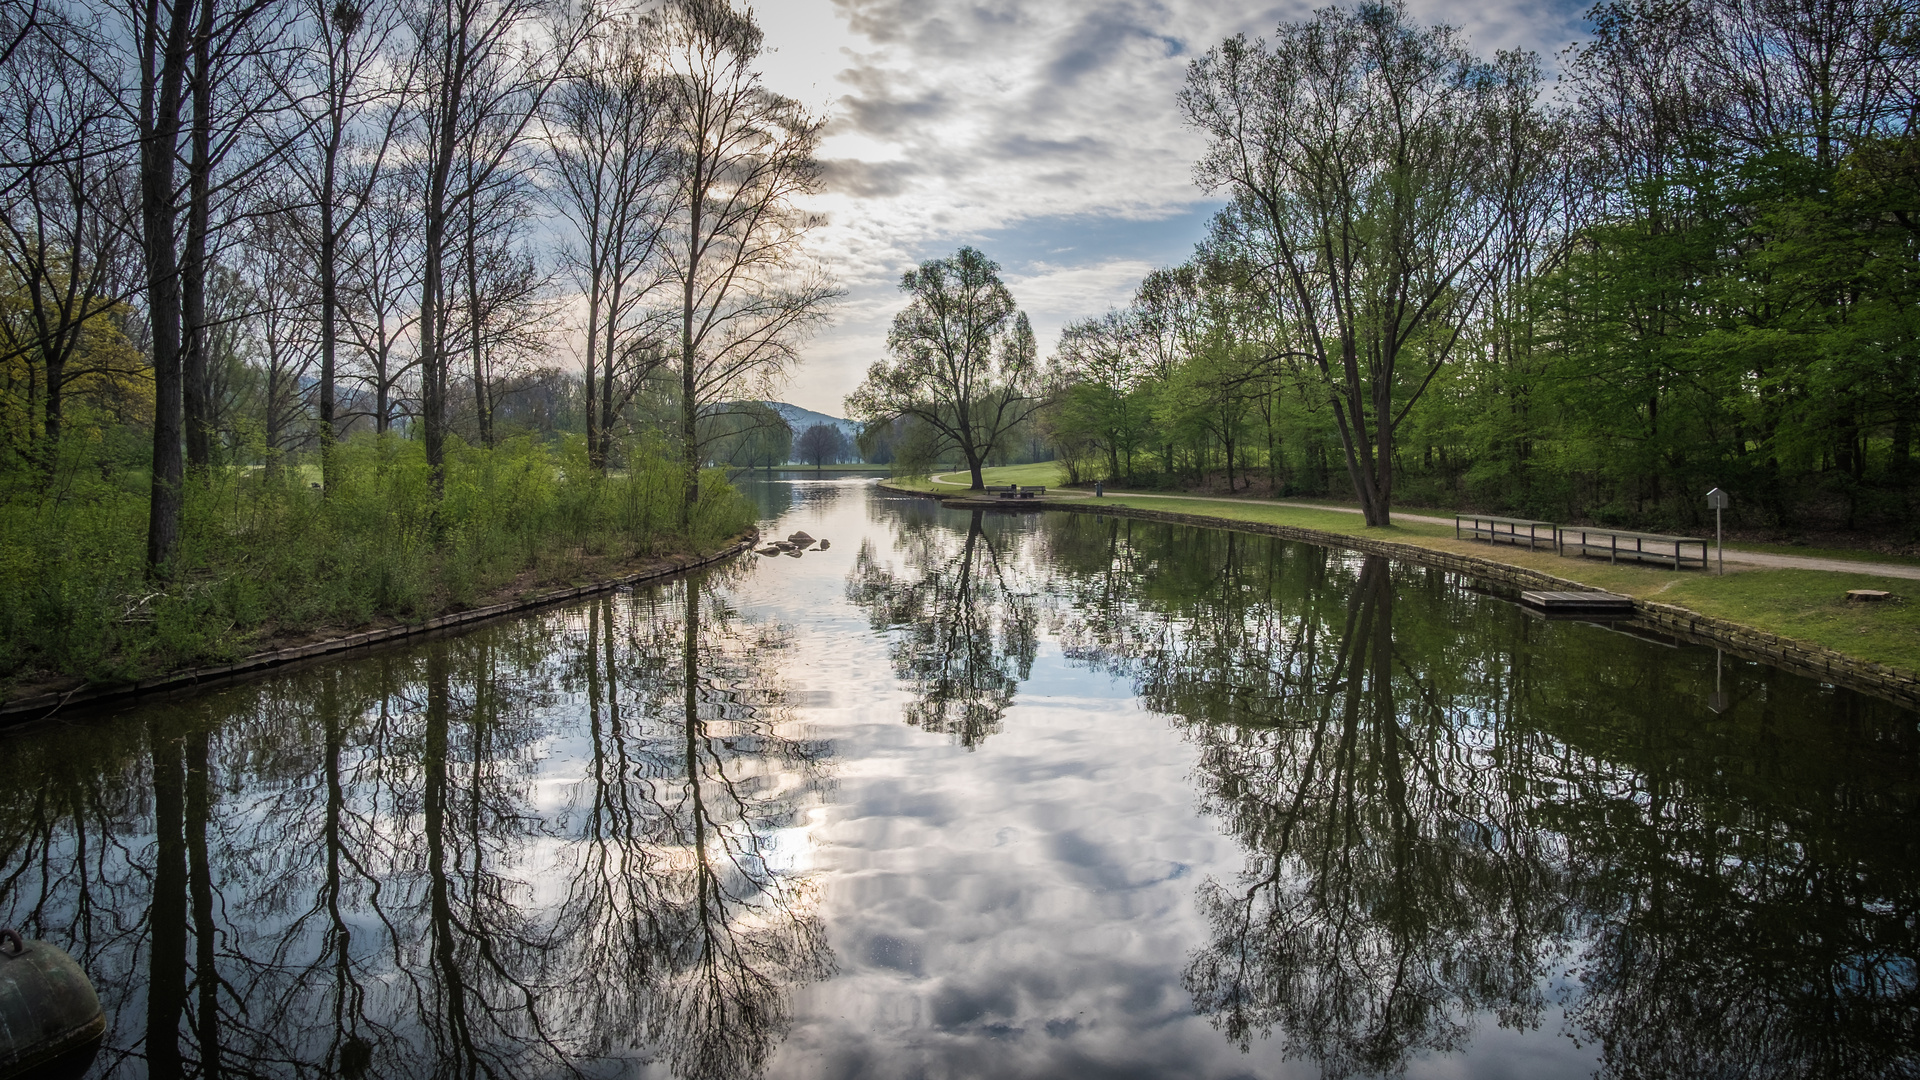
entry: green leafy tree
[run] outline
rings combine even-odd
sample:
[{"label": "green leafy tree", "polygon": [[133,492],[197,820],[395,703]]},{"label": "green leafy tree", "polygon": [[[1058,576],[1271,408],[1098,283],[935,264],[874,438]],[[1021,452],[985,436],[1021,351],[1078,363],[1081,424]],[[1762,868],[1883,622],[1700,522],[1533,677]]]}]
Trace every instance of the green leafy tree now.
[{"label": "green leafy tree", "polygon": [[1210,139],[1196,172],[1204,186],[1228,191],[1258,248],[1250,261],[1267,275],[1265,290],[1278,316],[1297,329],[1300,354],[1320,375],[1345,452],[1349,476],[1370,525],[1389,524],[1397,430],[1473,319],[1507,249],[1497,242],[1515,192],[1538,165],[1537,63],[1530,55],[1502,54],[1490,64],[1471,56],[1453,28],[1414,26],[1400,4],[1369,3],[1351,11],[1328,8],[1306,22],[1281,25],[1271,46],[1236,36],[1195,62],[1179,101],[1188,121]]},{"label": "green leafy tree", "polygon": [[888,338],[889,359],[873,364],[864,383],[846,400],[849,413],[869,424],[909,416],[936,436],[941,450],[956,450],[969,468],[973,490],[985,488],[981,473],[991,454],[1045,403],[1034,337],[1030,324],[999,277],[1000,267],[976,249],[964,246],[952,257],[928,261],[902,275],[900,287],[911,299],[895,319]]}]

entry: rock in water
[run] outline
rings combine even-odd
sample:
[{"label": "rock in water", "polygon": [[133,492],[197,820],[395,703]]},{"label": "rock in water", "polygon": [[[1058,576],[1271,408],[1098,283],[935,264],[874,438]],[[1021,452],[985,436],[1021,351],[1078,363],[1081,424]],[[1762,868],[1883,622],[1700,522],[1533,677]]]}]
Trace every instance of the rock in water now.
[{"label": "rock in water", "polygon": [[61,949],[45,942],[24,940],[15,930],[0,930],[0,1078],[84,1075],[100,1046],[106,1027],[105,1015],[90,981],[79,965]]},{"label": "rock in water", "polygon": [[802,557],[802,550],[797,549],[786,550],[785,554],[796,559]]},{"label": "rock in water", "polygon": [[757,553],[763,556],[777,556],[782,551],[778,546],[769,545],[768,546],[758,549]]},{"label": "rock in water", "polygon": [[830,546],[830,541],[822,539],[817,542],[817,550],[827,550]]},{"label": "rock in water", "polygon": [[812,542],[814,538],[809,534],[803,531],[796,531],[788,536],[789,541],[803,548]]}]

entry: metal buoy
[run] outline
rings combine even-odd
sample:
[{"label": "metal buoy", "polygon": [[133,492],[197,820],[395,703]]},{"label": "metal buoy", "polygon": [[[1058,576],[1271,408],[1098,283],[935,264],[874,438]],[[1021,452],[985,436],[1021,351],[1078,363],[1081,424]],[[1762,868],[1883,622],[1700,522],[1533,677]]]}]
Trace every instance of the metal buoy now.
[{"label": "metal buoy", "polygon": [[80,1077],[92,1063],[107,1028],[101,1004],[85,972],[64,950],[45,942],[25,940],[13,929],[0,929],[0,1080],[21,1077]]}]

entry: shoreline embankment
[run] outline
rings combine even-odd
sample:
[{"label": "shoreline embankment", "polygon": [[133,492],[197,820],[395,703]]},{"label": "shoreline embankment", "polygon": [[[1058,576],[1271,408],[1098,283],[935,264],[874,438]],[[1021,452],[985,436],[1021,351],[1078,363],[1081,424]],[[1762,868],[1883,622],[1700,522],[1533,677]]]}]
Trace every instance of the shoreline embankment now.
[{"label": "shoreline embankment", "polygon": [[740,535],[716,551],[693,557],[670,557],[650,559],[637,571],[576,586],[529,593],[514,599],[430,618],[418,623],[404,623],[288,647],[261,651],[228,664],[179,670],[128,683],[77,686],[64,692],[45,693],[0,703],[0,727],[13,727],[49,720],[65,709],[109,704],[135,699],[197,692],[308,661],[452,631],[632,585],[654,582],[704,568],[753,551],[759,536],[757,528]]},{"label": "shoreline embankment", "polygon": [[[1920,710],[1920,674],[1730,620],[1703,614],[1682,606],[1633,597],[1635,625],[1687,642],[1719,648],[1729,653]],[[1505,589],[1608,591],[1581,581],[1478,555],[1467,555],[1414,544],[1331,532],[1305,527],[1078,500],[1074,501],[1025,500],[1004,506],[981,503],[980,508],[1002,512],[1059,512],[1108,516],[1218,529],[1304,542],[1322,547],[1347,549],[1440,569]],[[955,502],[959,493],[919,490],[881,482],[888,491]]]}]

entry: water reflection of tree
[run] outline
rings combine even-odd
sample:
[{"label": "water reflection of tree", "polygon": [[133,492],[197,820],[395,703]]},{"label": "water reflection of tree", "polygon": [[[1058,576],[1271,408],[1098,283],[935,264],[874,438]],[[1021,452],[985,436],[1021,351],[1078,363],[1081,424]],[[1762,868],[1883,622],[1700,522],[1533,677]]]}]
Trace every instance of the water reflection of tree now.
[{"label": "water reflection of tree", "polygon": [[[1285,680],[1258,688],[1265,715],[1259,727],[1202,725],[1192,729],[1206,767],[1206,794],[1251,852],[1249,871],[1236,888],[1210,883],[1200,898],[1213,929],[1213,942],[1193,959],[1186,978],[1197,1003],[1236,1041],[1275,1028],[1330,1076],[1395,1072],[1416,1052],[1457,1050],[1468,1036],[1470,1016],[1489,1010],[1505,1025],[1533,1026],[1543,1008],[1541,933],[1554,917],[1556,879],[1534,860],[1505,793],[1484,784],[1487,761],[1471,747],[1445,737],[1447,725],[1397,653],[1393,634],[1394,584],[1386,560],[1368,557],[1353,580],[1343,621],[1299,627],[1295,647],[1280,653]],[[1185,671],[1159,688],[1161,700],[1190,706],[1218,693],[1191,681],[1202,672]],[[1179,650],[1182,655],[1232,652],[1216,639]]]},{"label": "water reflection of tree", "polygon": [[[0,781],[0,914],[73,949],[94,977],[114,1024],[102,1062],[108,1072],[139,1059],[149,1074],[510,1075],[578,1070],[598,1059],[660,1055],[682,1076],[752,1076],[778,1038],[790,988],[830,964],[804,875],[779,857],[778,835],[820,791],[825,747],[786,736],[775,675],[748,652],[767,644],[723,610],[697,619],[699,590],[678,590],[684,605],[650,594],[549,623],[533,620],[352,665],[331,666],[179,707],[150,709],[144,726],[109,723],[10,739],[19,768]],[[572,809],[555,821],[540,792],[540,759],[577,729],[597,766],[572,786]],[[568,703],[584,688],[593,715],[576,719]],[[572,884],[555,896],[552,863]]]},{"label": "water reflection of tree", "polygon": [[595,1000],[587,1027],[607,1038],[629,1031],[636,1020],[681,1077],[758,1076],[788,1023],[790,987],[828,974],[832,966],[810,881],[796,874],[778,839],[819,791],[828,744],[783,734],[790,725],[766,654],[780,648],[781,635],[766,628],[747,632],[731,618],[701,619],[699,592],[686,590],[682,618],[675,626],[668,607],[650,602],[618,614],[611,602],[590,611],[585,649],[592,743],[591,777],[576,788],[569,810],[572,873],[557,922],[568,967],[592,984],[622,988]]},{"label": "water reflection of tree", "polygon": [[1153,526],[1064,520],[1049,527],[1058,624],[1071,656],[1132,676],[1147,704],[1177,719],[1199,750],[1206,803],[1248,852],[1246,877],[1202,889],[1213,934],[1187,971],[1196,1005],[1242,1043],[1270,1030],[1332,1075],[1399,1072],[1416,1052],[1460,1047],[1476,1012],[1517,1027],[1538,1024],[1551,994],[1565,998],[1569,1034],[1599,1048],[1606,1076],[1920,1076],[1920,927],[1911,915],[1920,889],[1920,736],[1908,716],[1777,673],[1760,673],[1726,717],[1703,710],[1713,679],[1711,654],[1674,653],[1581,626],[1542,626],[1437,574],[1258,539]]},{"label": "water reflection of tree", "polygon": [[969,749],[997,730],[1020,682],[1027,680],[1037,652],[1039,620],[1032,584],[1022,570],[1009,531],[999,520],[989,529],[982,511],[974,510],[961,537],[937,519],[904,519],[898,532],[908,573],[897,573],[868,542],[864,543],[848,582],[847,597],[866,611],[873,629],[890,633],[890,654],[897,675],[910,686],[916,700],[906,708],[906,721],[927,730],[948,733]]}]

